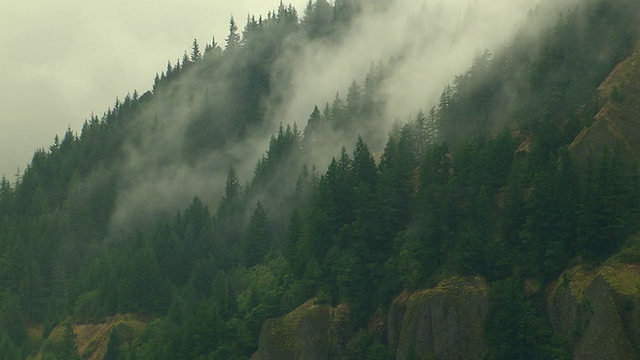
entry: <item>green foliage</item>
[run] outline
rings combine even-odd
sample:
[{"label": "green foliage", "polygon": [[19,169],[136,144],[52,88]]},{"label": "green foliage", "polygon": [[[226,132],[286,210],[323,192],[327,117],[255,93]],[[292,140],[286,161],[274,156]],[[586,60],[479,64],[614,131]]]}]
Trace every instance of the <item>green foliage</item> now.
[{"label": "green foliage", "polygon": [[538,313],[534,298],[524,295],[522,281],[516,278],[508,278],[492,284],[490,298],[492,308],[487,327],[487,333],[489,349],[486,359],[567,359],[571,357],[566,345],[553,336],[550,326],[544,316]]},{"label": "green foliage", "polygon": [[372,339],[366,331],[360,330],[350,339],[346,345],[345,353],[342,358],[349,360],[365,359],[374,360],[387,360],[394,359],[391,350],[386,346]]},{"label": "green foliage", "polygon": [[26,326],[26,320],[23,314],[20,303],[20,299],[15,295],[9,291],[5,290],[0,295],[0,333],[4,349],[9,352],[14,352],[19,351],[23,344],[25,343],[27,335]]},{"label": "green foliage", "polygon": [[109,338],[107,344],[107,349],[104,355],[103,360],[117,360],[121,357],[120,352],[120,348],[121,342],[118,334],[115,328],[111,328],[109,335]]},{"label": "green foliage", "polygon": [[[441,124],[440,139],[451,143],[479,134],[487,134],[496,129],[496,125],[507,123],[513,118],[518,119],[521,125],[536,127],[540,124],[552,121],[557,133],[565,119],[580,115],[582,109],[596,98],[597,88],[617,63],[627,55],[633,45],[632,39],[637,37],[637,4],[626,0],[608,2],[595,0],[583,2],[579,7],[562,15],[554,26],[538,35],[539,18],[546,15],[533,11],[530,15],[530,24],[525,24],[506,48],[494,54],[487,52],[478,55],[467,72],[457,77],[452,86],[445,89],[435,112]],[[586,114],[584,121],[588,121],[594,114]],[[573,138],[580,127],[568,136]]]},{"label": "green foliage", "polygon": [[[213,41],[203,52],[195,39],[188,54],[156,77],[153,93],[127,95],[100,118],[92,115],[78,135],[69,129],[48,148],[36,151],[29,166],[13,185],[2,177],[0,189],[0,358],[23,358],[28,355],[26,323],[46,323],[47,332],[71,313],[78,321],[97,322],[117,313],[137,313],[153,320],[140,338],[128,343],[111,332],[106,358],[148,359],[205,358],[245,359],[255,352],[263,321],[285,314],[315,296],[318,305],[349,304],[357,334],[346,341],[346,358],[392,359],[390,349],[364,331],[376,309],[384,309],[402,289],[417,289],[450,274],[479,274],[494,282],[491,295],[493,307],[488,329],[491,358],[566,358],[566,348],[554,338],[539,311],[539,299],[524,293],[522,285],[512,274],[543,281],[556,277],[576,256],[597,264],[620,249],[623,241],[638,230],[640,185],[637,170],[618,146],[577,160],[566,148],[581,126],[591,120],[597,86],[637,40],[637,2],[626,0],[607,2],[592,0],[561,17],[533,46],[527,30],[517,34],[511,47],[478,55],[470,68],[443,91],[438,105],[391,130],[381,157],[377,146],[386,140],[369,125],[385,120],[380,90],[395,64],[372,66],[364,82],[353,81],[347,91],[322,108],[315,105],[302,132],[295,124],[280,125],[244,187],[230,159],[209,165],[228,170],[224,196],[217,202],[197,197],[173,216],[153,216],[130,231],[113,231],[110,223],[124,178],[125,149],[144,143],[146,135],[138,129],[148,115],[147,102],[161,102],[171,109],[199,108],[188,116],[183,143],[173,156],[193,167],[209,164],[211,154],[228,155],[229,146],[264,128],[266,98],[275,108],[287,98],[276,84],[287,83],[294,71],[278,65],[282,54],[289,54],[292,37],[313,42],[335,42],[359,10],[359,1],[310,2],[301,19],[293,7],[282,4],[265,18],[249,17],[241,36],[232,17],[224,52]],[[69,325],[60,352],[44,356],[77,359],[77,342]],[[356,138],[352,153],[344,147],[322,172],[304,162],[328,160],[345,136]],[[637,251],[628,248],[617,260],[637,262]],[[615,102],[625,96],[615,87],[610,95]]]},{"label": "green foliage", "polygon": [[104,310],[101,303],[100,295],[97,290],[92,290],[94,291],[87,292],[80,295],[74,307],[73,316],[78,319],[88,322],[94,322],[98,321],[105,315],[103,312]]},{"label": "green foliage", "polygon": [[247,227],[241,248],[241,252],[243,261],[247,267],[251,267],[257,264],[262,263],[267,253],[272,242],[271,229],[265,210],[260,202],[258,201],[255,209],[248,223]]},{"label": "green foliage", "polygon": [[621,248],[622,241],[628,237],[634,232],[638,217],[638,178],[636,167],[624,159],[620,148],[616,148],[612,151],[605,149],[597,164],[590,162],[587,166],[586,175],[582,185],[587,190],[583,193],[578,214],[578,221],[580,225],[575,246],[578,252],[588,258],[593,259],[603,260],[605,256],[610,255]]},{"label": "green foliage", "polygon": [[59,347],[56,352],[57,358],[60,360],[79,360],[80,358],[78,353],[77,336],[73,330],[71,323],[67,322],[64,331],[62,341]]},{"label": "green foliage", "polygon": [[11,338],[9,334],[5,329],[0,332],[0,357],[8,359],[18,359],[22,358],[22,351],[19,345],[14,342]]}]

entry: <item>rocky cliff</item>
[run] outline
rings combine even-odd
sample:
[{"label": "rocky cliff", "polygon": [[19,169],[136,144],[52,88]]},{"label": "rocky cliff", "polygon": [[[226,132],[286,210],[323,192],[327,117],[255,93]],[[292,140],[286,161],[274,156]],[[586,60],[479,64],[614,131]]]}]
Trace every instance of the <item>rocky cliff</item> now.
[{"label": "rocky cliff", "polygon": [[[410,293],[404,292],[394,300],[389,310],[388,321],[388,334],[390,346],[396,354],[396,359],[405,359],[412,354],[425,354],[440,359],[469,359],[480,358],[485,351],[486,345],[483,326],[489,310],[488,287],[485,281],[479,277],[454,277],[443,281],[433,288]],[[258,359],[316,359],[321,360],[333,358],[340,359],[351,332],[349,312],[347,307],[343,305],[333,308],[327,305],[314,305],[311,300],[285,316],[266,321],[261,332],[258,352],[251,358]]]},{"label": "rocky cliff", "polygon": [[[547,289],[546,302],[549,321],[556,335],[567,341],[575,359],[640,359],[640,263],[635,257],[629,261],[619,261],[625,255],[624,251],[597,268],[580,265],[567,270]],[[452,277],[441,282],[433,288],[412,292],[406,291],[396,297],[388,310],[387,332],[388,344],[397,359],[409,359],[415,356],[439,359],[481,359],[487,350],[485,328],[490,306],[488,293],[489,287],[485,280],[479,277]],[[353,335],[348,309],[344,304],[334,308],[327,305],[316,305],[310,300],[288,315],[267,321],[262,328],[258,352],[253,359],[340,359],[349,336]]]},{"label": "rocky cliff", "polygon": [[330,358],[339,358],[346,342],[351,335],[349,309],[344,305],[332,306],[314,304],[314,298],[285,316],[275,319],[270,319],[265,322],[261,330],[258,352],[252,356],[252,359],[269,360],[285,360],[289,359],[322,360]]},{"label": "rocky cliff", "polygon": [[574,359],[637,359],[640,353],[640,264],[627,264],[611,261],[597,269],[589,269],[584,266],[579,266],[566,271],[552,287],[547,298],[549,318],[554,331],[568,341],[574,355]]},{"label": "rocky cliff", "polygon": [[426,354],[438,359],[480,359],[485,352],[486,346],[484,331],[484,324],[489,311],[488,287],[485,281],[479,277],[454,277],[443,281],[433,288],[399,296],[393,303],[389,312],[389,344],[396,353],[396,359],[408,359],[410,354]]}]

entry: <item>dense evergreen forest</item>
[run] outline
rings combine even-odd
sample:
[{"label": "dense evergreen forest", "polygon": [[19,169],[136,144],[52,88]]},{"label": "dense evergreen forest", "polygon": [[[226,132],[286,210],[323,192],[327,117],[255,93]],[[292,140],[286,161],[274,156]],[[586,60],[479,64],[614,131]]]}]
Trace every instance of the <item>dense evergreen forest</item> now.
[{"label": "dense evergreen forest", "polygon": [[[279,126],[249,178],[242,179],[232,150],[250,143],[254,135],[268,130],[266,100],[278,104],[286,99],[276,83],[293,75],[277,61],[291,48],[307,42],[337,42],[364,5],[356,0],[315,0],[301,13],[285,4],[265,17],[249,17],[242,32],[233,17],[223,45],[194,41],[189,52],[156,77],[152,91],[126,96],[100,117],[92,116],[78,133],[69,129],[47,149],[38,149],[22,174],[0,182],[0,358],[7,359],[35,358],[43,342],[33,340],[33,329],[42,328],[44,340],[60,323],[65,330],[61,341],[40,351],[41,359],[81,359],[71,323],[98,323],[118,314],[134,314],[148,324],[138,338],[113,328],[104,359],[248,359],[256,350],[263,321],[288,313],[312,298],[319,304],[349,304],[356,330],[339,359],[393,359],[386,337],[366,330],[377,312],[385,312],[394,297],[406,289],[426,288],[451,275],[480,275],[490,282],[493,308],[487,325],[488,359],[537,358],[570,358],[565,339],[555,336],[539,308],[541,293],[523,291],[525,281],[546,285],[573,261],[596,265],[621,249],[626,238],[640,230],[640,181],[634,161],[619,145],[579,157],[568,147],[580,130],[591,124],[603,101],[597,87],[639,41],[640,5],[637,0],[585,0],[538,33],[528,31],[526,22],[505,47],[477,54],[472,66],[445,88],[436,106],[396,122],[391,131],[380,133],[384,100],[380,91],[386,76],[393,72],[394,60],[373,65],[365,79],[355,79],[345,96],[309,109],[309,118]],[[143,214],[121,210],[128,195],[139,191],[139,176],[155,176],[166,163],[213,168],[227,176],[208,185],[225,190],[218,199],[206,199],[194,192],[187,207],[160,208]],[[160,149],[158,144],[180,133],[180,144]],[[132,162],[136,153],[153,152],[144,162]],[[189,119],[185,124],[170,121],[177,115]],[[527,21],[537,24],[535,9]],[[186,183],[181,193],[193,191]]]}]

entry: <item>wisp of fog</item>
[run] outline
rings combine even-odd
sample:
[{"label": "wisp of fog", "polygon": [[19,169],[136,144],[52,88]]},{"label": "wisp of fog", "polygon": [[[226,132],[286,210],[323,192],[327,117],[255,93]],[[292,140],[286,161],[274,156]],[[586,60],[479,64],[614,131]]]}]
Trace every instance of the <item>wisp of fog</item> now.
[{"label": "wisp of fog", "polygon": [[[344,95],[352,81],[362,82],[373,63],[391,63],[379,95],[384,98],[383,121],[372,130],[385,135],[397,119],[406,120],[421,109],[426,111],[437,103],[443,88],[470,67],[475,55],[487,49],[495,50],[508,41],[534,8],[551,21],[539,23],[540,30],[554,22],[558,13],[574,5],[578,0],[532,2],[525,0],[462,0],[448,1],[426,0],[396,0],[382,7],[364,4],[361,12],[336,42],[312,41],[303,38],[290,39],[295,53],[285,53],[276,63],[278,67],[290,67],[292,75],[288,80],[274,79],[273,93],[285,101],[264,104],[267,109],[267,125],[252,133],[239,143],[229,145],[189,162],[177,155],[184,146],[184,134],[191,118],[212,94],[202,95],[202,79],[187,73],[166,102],[159,98],[143,110],[136,140],[126,146],[126,162],[122,169],[120,186],[111,228],[118,230],[127,229],[133,224],[138,225],[153,214],[164,213],[186,206],[196,194],[214,209],[224,191],[226,173],[232,164],[237,170],[242,182],[248,182],[257,161],[266,150],[271,136],[280,124],[296,124],[303,129],[314,106],[322,106],[333,99],[337,92]],[[321,171],[330,159],[325,154],[338,154],[340,148],[313,152],[319,155],[311,160]],[[354,133],[343,137],[344,146],[351,147],[358,135]],[[370,148],[380,150],[384,143],[370,143]]]}]

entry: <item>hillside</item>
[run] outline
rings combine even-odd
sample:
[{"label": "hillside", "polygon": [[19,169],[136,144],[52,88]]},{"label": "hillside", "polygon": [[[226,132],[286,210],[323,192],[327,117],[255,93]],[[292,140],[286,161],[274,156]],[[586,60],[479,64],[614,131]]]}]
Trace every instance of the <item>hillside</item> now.
[{"label": "hillside", "polygon": [[589,151],[599,151],[606,147],[622,146],[626,152],[636,160],[640,159],[640,146],[637,141],[640,135],[638,128],[640,109],[640,104],[637,100],[640,96],[640,47],[636,47],[632,55],[618,65],[599,88],[600,94],[604,100],[604,104],[596,116],[593,124],[583,130],[571,145],[572,149],[582,156],[586,156]]},{"label": "hillside", "polygon": [[[152,91],[127,96],[102,115],[89,118],[79,134],[70,129],[47,149],[36,150],[32,161],[15,183],[2,178],[0,189],[0,357],[10,359],[260,359],[573,358],[631,358],[640,353],[636,282],[639,261],[637,235],[640,231],[640,179],[635,162],[640,154],[635,126],[640,108],[640,4],[635,0],[586,0],[556,4],[543,2],[529,14],[506,43],[476,55],[436,98],[422,99],[422,109],[403,108],[404,119],[388,112],[398,109],[396,90],[412,99],[419,90],[394,86],[409,67],[416,76],[439,71],[414,58],[416,48],[404,43],[397,56],[370,66],[366,74],[354,75],[346,92],[336,83],[334,100],[300,110],[299,95],[301,79],[299,63],[328,50],[337,56],[371,20],[397,10],[392,4],[317,0],[301,12],[283,4],[266,16],[249,17],[242,32],[232,18],[224,45],[191,43],[191,52],[157,76]],[[469,29],[444,34],[425,32],[456,49]],[[462,24],[470,25],[481,9],[470,7]],[[446,8],[426,8],[422,12],[443,15]],[[291,116],[301,110],[310,115],[302,119]]]}]

